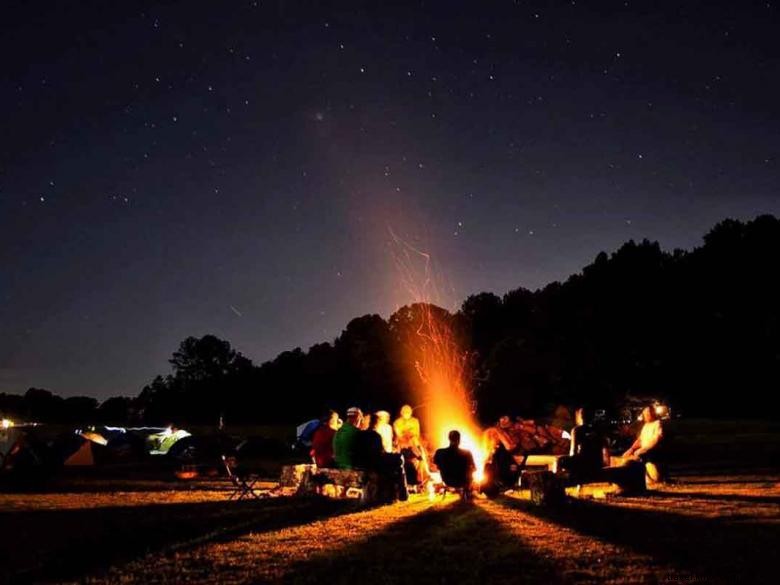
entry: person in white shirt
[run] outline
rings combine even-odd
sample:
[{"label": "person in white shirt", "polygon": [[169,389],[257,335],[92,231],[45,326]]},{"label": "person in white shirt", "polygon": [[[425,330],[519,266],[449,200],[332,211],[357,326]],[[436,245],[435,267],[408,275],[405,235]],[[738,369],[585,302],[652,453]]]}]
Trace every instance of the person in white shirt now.
[{"label": "person in white shirt", "polygon": [[644,463],[649,481],[654,483],[663,482],[663,476],[660,465],[662,452],[661,447],[664,438],[662,422],[656,415],[655,410],[649,406],[643,409],[642,414],[643,426],[638,437],[628,450],[622,455],[626,459],[632,459]]},{"label": "person in white shirt", "polygon": [[382,410],[375,412],[375,421],[374,430],[380,435],[384,452],[389,453],[393,452],[393,428],[390,424],[390,416],[389,412]]}]

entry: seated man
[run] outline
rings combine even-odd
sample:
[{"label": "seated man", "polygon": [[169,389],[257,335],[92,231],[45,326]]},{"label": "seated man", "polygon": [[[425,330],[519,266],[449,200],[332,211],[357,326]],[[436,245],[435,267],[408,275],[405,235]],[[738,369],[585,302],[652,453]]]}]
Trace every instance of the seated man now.
[{"label": "seated man", "polygon": [[331,410],[319,426],[315,431],[312,437],[312,445],[310,454],[317,466],[324,468],[333,467],[335,463],[333,449],[333,439],[335,434],[341,425],[341,421],[337,412]]},{"label": "seated man", "polygon": [[571,443],[569,457],[561,460],[561,466],[569,471],[575,484],[580,484],[596,476],[600,470],[609,465],[609,456],[605,438],[592,424],[592,418],[589,408],[579,408],[575,413],[575,426],[571,432]]},{"label": "seated man", "polygon": [[485,430],[482,438],[484,451],[488,456],[491,483],[496,482],[506,487],[512,486],[516,484],[520,474],[520,469],[525,457],[517,430],[508,414],[500,417],[496,425]]},{"label": "seated man", "polygon": [[422,485],[426,483],[430,476],[427,457],[422,441],[419,420],[412,415],[413,411],[411,405],[404,405],[400,410],[400,417],[393,422],[393,430],[396,438],[398,449],[404,458],[407,477],[410,483],[417,485]]},{"label": "seated man", "polygon": [[472,494],[473,475],[476,469],[472,453],[460,447],[461,434],[456,430],[451,430],[448,435],[449,447],[439,449],[435,452],[434,463],[438,467],[445,485],[462,491],[464,499],[470,499]]},{"label": "seated man", "polygon": [[663,428],[660,420],[657,416],[653,407],[647,406],[642,411],[643,426],[637,439],[624,454],[624,458],[642,462],[645,466],[648,479],[652,482],[661,482],[665,480],[662,466],[663,462]]},{"label": "seated man", "polygon": [[387,453],[393,453],[393,428],[390,424],[390,416],[389,412],[382,410],[375,412],[374,423],[374,430],[381,436],[383,449]]},{"label": "seated man", "polygon": [[408,500],[408,492],[404,468],[403,457],[396,453],[386,453],[383,447],[382,437],[377,431],[377,421],[375,420],[372,429],[360,430],[356,440],[356,446],[354,463],[357,468],[376,472],[378,479],[379,501],[392,501],[396,499],[403,501]]},{"label": "seated man", "polygon": [[362,419],[362,411],[356,407],[352,407],[347,410],[347,419],[338,431],[333,435],[333,448],[334,460],[337,468],[342,469],[355,469],[359,448],[359,442],[358,438],[360,431],[359,427]]}]

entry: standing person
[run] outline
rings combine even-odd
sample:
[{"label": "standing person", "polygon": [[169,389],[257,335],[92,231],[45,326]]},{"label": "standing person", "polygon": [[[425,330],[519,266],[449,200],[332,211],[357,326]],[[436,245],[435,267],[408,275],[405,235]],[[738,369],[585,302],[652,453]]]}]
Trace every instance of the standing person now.
[{"label": "standing person", "polygon": [[312,437],[312,444],[311,455],[315,463],[319,467],[324,468],[333,467],[335,463],[333,449],[333,439],[335,434],[341,425],[341,421],[337,412],[331,410],[314,433]]},{"label": "standing person", "polygon": [[623,458],[630,459],[642,462],[645,466],[647,476],[651,483],[662,483],[665,479],[663,464],[663,427],[661,421],[656,415],[654,408],[646,405],[642,412],[642,419],[644,423],[638,437],[628,450],[624,453]]},{"label": "standing person", "polygon": [[389,424],[390,418],[389,412],[382,410],[375,412],[374,419],[374,430],[381,436],[383,450],[387,453],[393,452],[393,427]]},{"label": "standing person", "polygon": [[399,451],[403,455],[406,466],[406,473],[410,483],[422,486],[430,477],[430,473],[426,454],[422,444],[419,420],[412,415],[412,408],[409,404],[401,406],[400,415],[394,422],[393,426]]},{"label": "standing person", "polygon": [[333,448],[334,460],[337,468],[344,469],[352,469],[356,468],[359,449],[359,438],[360,431],[359,427],[363,416],[361,410],[356,407],[350,407],[347,411],[346,420],[339,430],[333,435]]},{"label": "standing person", "polygon": [[461,435],[459,431],[453,430],[448,434],[449,447],[438,449],[434,455],[434,464],[438,467],[444,482],[447,486],[458,489],[462,494],[464,500],[470,500],[473,492],[473,477],[476,467],[473,457],[470,451],[460,448]]}]

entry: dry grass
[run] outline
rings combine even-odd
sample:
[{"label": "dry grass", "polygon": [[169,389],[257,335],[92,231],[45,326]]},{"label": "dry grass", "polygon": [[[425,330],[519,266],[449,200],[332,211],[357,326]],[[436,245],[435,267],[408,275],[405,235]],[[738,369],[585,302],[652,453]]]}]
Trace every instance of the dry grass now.
[{"label": "dry grass", "polygon": [[[0,494],[0,582],[177,583],[231,584],[258,583],[367,583],[374,585],[394,583],[472,583],[482,585],[508,583],[610,583],[618,585],[641,583],[776,583],[776,551],[780,541],[780,474],[753,468],[752,474],[720,471],[687,475],[645,497],[614,497],[574,500],[558,508],[535,508],[520,494],[465,506],[452,497],[434,503],[419,495],[407,503],[362,511],[354,501],[284,498],[247,502],[226,502],[225,484],[202,482],[185,488],[174,483],[89,480],[70,491],[40,494]],[[757,462],[760,454],[752,441],[748,447]]]},{"label": "dry grass", "polygon": [[[226,491],[173,493],[129,492],[125,494],[32,494],[25,496],[3,496],[14,503],[16,508],[0,507],[0,582],[19,583],[76,578],[112,564],[121,564],[142,557],[150,551],[169,551],[207,541],[227,538],[257,530],[273,530],[292,525],[304,523],[354,508],[354,502],[272,499],[236,502],[228,502]],[[18,497],[31,498],[28,506],[19,502]]]},{"label": "dry grass", "polygon": [[[254,530],[153,554],[89,575],[90,583],[350,583],[368,580],[373,584],[396,583],[609,583],[622,584],[672,582],[749,583],[774,583],[774,551],[780,540],[780,478],[690,478],[691,482],[667,487],[643,498],[612,498],[602,501],[575,501],[557,510],[534,508],[525,499],[506,497],[465,506],[452,497],[435,503],[418,496],[408,503],[348,513],[276,529],[266,529],[258,518]],[[302,502],[283,500],[278,513],[286,514]]]}]

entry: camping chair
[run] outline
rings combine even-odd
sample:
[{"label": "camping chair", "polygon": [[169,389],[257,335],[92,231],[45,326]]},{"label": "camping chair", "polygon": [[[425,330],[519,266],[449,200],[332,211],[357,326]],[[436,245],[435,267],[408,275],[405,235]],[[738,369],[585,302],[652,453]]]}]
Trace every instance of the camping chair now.
[{"label": "camping chair", "polygon": [[238,472],[235,468],[231,466],[226,456],[222,454],[221,458],[227,475],[231,482],[233,488],[227,500],[241,500],[245,498],[253,498],[258,499],[268,494],[261,494],[256,491],[253,486],[259,481],[257,477]]}]

